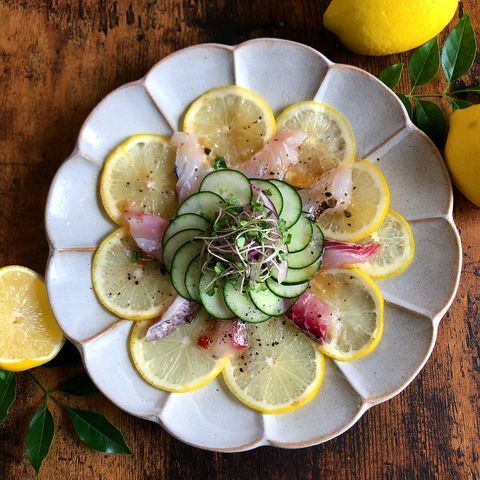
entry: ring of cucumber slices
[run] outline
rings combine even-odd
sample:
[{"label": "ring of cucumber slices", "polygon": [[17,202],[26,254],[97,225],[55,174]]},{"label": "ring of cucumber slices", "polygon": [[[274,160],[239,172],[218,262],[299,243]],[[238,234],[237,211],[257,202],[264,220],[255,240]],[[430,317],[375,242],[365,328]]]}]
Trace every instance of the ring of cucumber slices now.
[{"label": "ring of cucumber slices", "polygon": [[[178,207],[177,215],[169,224],[163,237],[163,264],[170,273],[173,286],[178,294],[187,299],[201,303],[211,316],[225,320],[236,318],[251,323],[259,323],[286,312],[294,302],[309,286],[309,281],[320,268],[323,251],[323,235],[321,229],[302,212],[302,202],[295,188],[280,180],[249,179],[236,170],[220,169],[209,174],[203,179],[199,191],[188,198]],[[263,206],[272,209],[288,235],[286,262],[288,266],[286,277],[279,283],[279,271],[273,267],[269,278],[252,289],[242,287],[238,279],[224,278],[219,280],[211,270],[204,269],[203,239],[211,234],[212,224],[219,215],[220,209],[232,204],[239,207],[250,206],[252,201],[259,201],[260,196],[254,195],[253,184],[269,197],[271,204]]]}]

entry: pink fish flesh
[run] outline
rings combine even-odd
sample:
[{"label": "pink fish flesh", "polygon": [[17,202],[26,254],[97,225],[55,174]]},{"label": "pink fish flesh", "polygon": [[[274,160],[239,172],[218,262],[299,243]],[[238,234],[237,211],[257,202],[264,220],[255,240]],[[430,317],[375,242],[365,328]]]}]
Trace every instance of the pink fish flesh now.
[{"label": "pink fish flesh", "polygon": [[317,342],[324,343],[327,341],[327,333],[330,326],[335,324],[338,319],[337,315],[329,305],[319,300],[308,290],[301,295],[286,315],[297,327]]},{"label": "pink fish flesh", "polygon": [[167,227],[169,222],[157,215],[153,215],[145,213],[131,206],[123,216],[128,224],[130,233],[138,246],[144,253],[158,260],[162,261],[162,243],[163,235]]},{"label": "pink fish flesh", "polygon": [[341,166],[328,171],[321,175],[310,188],[303,189],[299,193],[302,199],[304,211],[307,211],[313,218],[317,218],[323,214],[330,214],[342,211],[346,211],[351,202],[353,186],[352,185],[352,168]]},{"label": "pink fish flesh", "polygon": [[244,352],[248,346],[248,329],[246,324],[240,320],[224,321],[218,320],[212,330],[205,333],[199,337],[197,343],[200,347],[208,350],[214,355],[218,357],[225,356],[235,356]]},{"label": "pink fish flesh", "polygon": [[201,182],[206,175],[212,171],[212,167],[209,163],[205,154],[204,149],[200,144],[195,136],[184,132],[175,132],[171,139],[171,143],[177,148],[176,153],[176,171],[178,179],[177,184],[177,194],[179,202],[183,202],[188,197],[197,192]]},{"label": "pink fish flesh", "polygon": [[170,334],[191,317],[191,315],[195,313],[200,306],[199,304],[186,299],[178,295],[177,295],[162,316],[147,330],[146,339],[149,342],[163,338]]},{"label": "pink fish flesh", "polygon": [[237,169],[249,177],[256,178],[272,178],[283,179],[289,167],[298,163],[298,146],[305,140],[307,136],[304,132],[294,131],[283,127],[278,130],[276,135],[265,144],[263,148],[247,161],[237,167]]},{"label": "pink fish flesh", "polygon": [[345,242],[329,240],[324,240],[324,250],[322,264],[322,268],[325,269],[336,268],[341,266],[365,262],[374,256],[380,249],[382,245],[378,243],[372,243],[364,245],[361,245]]}]

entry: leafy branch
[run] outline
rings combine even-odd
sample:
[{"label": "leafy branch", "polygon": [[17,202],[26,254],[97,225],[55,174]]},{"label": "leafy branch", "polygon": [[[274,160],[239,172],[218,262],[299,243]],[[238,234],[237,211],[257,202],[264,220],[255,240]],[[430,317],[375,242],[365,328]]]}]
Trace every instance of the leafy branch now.
[{"label": "leafy branch", "polygon": [[[53,441],[55,430],[55,422],[48,405],[50,400],[66,411],[72,424],[74,430],[80,440],[91,449],[106,453],[118,453],[127,454],[131,452],[125,441],[122,433],[103,416],[97,413],[78,409],[68,406],[57,394],[69,394],[77,396],[84,396],[99,392],[85,371],[66,380],[53,389],[48,389],[32,371],[25,372],[43,393],[43,399],[41,405],[30,421],[27,433],[26,446],[26,454],[37,475],[44,460],[47,456]],[[0,425],[6,418],[8,413],[16,398],[16,373],[0,370]],[[45,366],[51,368],[71,363],[78,358],[78,353],[73,345],[67,342],[59,355]]]},{"label": "leafy branch", "polygon": [[[410,80],[410,89],[408,93],[396,91],[395,92],[405,107],[410,117],[436,144],[439,148],[443,147],[447,131],[447,124],[444,112],[437,103],[424,99],[444,100],[448,101],[453,110],[470,107],[473,103],[457,97],[458,94],[476,93],[480,95],[480,86],[461,89],[452,89],[452,84],[470,71],[476,55],[477,47],[476,37],[469,14],[467,12],[450,33],[445,41],[440,55],[438,36],[434,38],[414,51],[408,63],[408,69]],[[399,85],[404,70],[404,63],[398,63],[388,67],[379,75],[379,79],[393,90]],[[443,92],[416,93],[417,87],[431,82],[437,75],[441,66],[446,80],[446,86]]]}]

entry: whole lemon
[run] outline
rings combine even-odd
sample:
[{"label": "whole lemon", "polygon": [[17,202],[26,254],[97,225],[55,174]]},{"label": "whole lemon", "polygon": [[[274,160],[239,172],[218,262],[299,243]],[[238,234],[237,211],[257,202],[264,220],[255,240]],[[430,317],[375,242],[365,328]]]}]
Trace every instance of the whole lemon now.
[{"label": "whole lemon", "polygon": [[386,55],[405,51],[420,46],[438,34],[451,20],[457,8],[458,0],[332,0],[323,17],[324,25],[327,29],[336,34],[345,46],[354,52],[367,55]]},{"label": "whole lemon", "polygon": [[449,119],[449,130],[445,150],[445,158],[454,183],[459,190],[472,202],[476,205],[480,207],[480,105],[475,105],[465,109],[453,111]]}]

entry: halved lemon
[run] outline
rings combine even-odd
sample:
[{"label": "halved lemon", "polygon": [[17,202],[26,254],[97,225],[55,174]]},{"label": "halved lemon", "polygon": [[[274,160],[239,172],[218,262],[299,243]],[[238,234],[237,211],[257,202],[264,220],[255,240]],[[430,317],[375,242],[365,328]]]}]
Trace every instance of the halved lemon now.
[{"label": "halved lemon", "polygon": [[227,86],[213,89],[204,94],[194,101],[186,113],[183,124],[183,131],[196,135],[211,159],[220,156],[225,158],[228,165],[234,167],[247,160],[263,147],[264,143],[270,139],[275,133],[275,120],[270,107],[263,99],[254,93],[244,88],[236,86]]},{"label": "halved lemon", "polygon": [[119,317],[131,320],[144,320],[156,317],[164,310],[174,293],[169,276],[161,270],[160,264],[153,259],[149,260],[137,259],[138,248],[134,241],[125,228],[120,228],[108,236],[99,246],[94,256],[92,268],[92,277],[94,289],[97,297],[103,306]]},{"label": "halved lemon", "polygon": [[381,226],[368,237],[358,243],[365,244],[373,242],[379,243],[383,246],[369,261],[359,264],[358,267],[375,279],[384,279],[392,277],[401,273],[406,270],[411,263],[414,257],[415,247],[413,235],[410,227],[407,221],[398,213],[390,209]]},{"label": "halved lemon", "polygon": [[64,337],[51,309],[44,280],[39,274],[27,268],[19,266],[8,266],[0,269],[0,369],[12,371],[21,371],[33,368],[49,361],[59,352],[65,341]]},{"label": "halved lemon", "polygon": [[326,237],[331,239],[354,242],[371,235],[382,223],[388,211],[390,200],[390,195],[387,183],[381,171],[368,161],[362,160],[354,163],[352,169],[353,190],[351,204],[345,211],[338,212],[331,214],[326,211],[316,220]]},{"label": "halved lemon", "polygon": [[250,325],[248,344],[248,349],[242,356],[229,359],[223,372],[225,382],[232,393],[243,403],[251,408],[264,413],[276,414],[283,413],[296,409],[311,400],[317,392],[322,382],[324,369],[324,359],[316,344],[301,332],[288,320],[284,317],[277,317],[267,322]]},{"label": "halved lemon", "polygon": [[311,282],[312,293],[319,299],[327,302],[338,315],[338,320],[327,329],[327,341],[320,348],[325,355],[340,361],[348,361],[358,359],[370,353],[378,344],[381,338],[383,330],[383,297],[377,285],[369,276],[357,269],[330,269],[332,270],[321,271]]},{"label": "halved lemon", "polygon": [[152,322],[136,322],[132,329],[130,339],[130,351],[135,367],[143,378],[152,385],[163,390],[174,392],[187,392],[200,388],[214,379],[223,369],[227,360],[226,357],[215,358],[206,350],[199,347],[197,341],[201,334],[209,329],[213,321],[204,312],[197,314],[192,322],[183,324],[172,333],[163,339],[150,342],[146,342],[145,335]]},{"label": "halved lemon", "polygon": [[277,126],[305,132],[309,137],[299,146],[299,162],[288,170],[286,178],[287,182],[301,188],[306,188],[311,186],[316,178],[326,171],[341,165],[350,166],[354,162],[356,150],[356,142],[352,127],[348,121],[340,111],[329,105],[314,101],[305,101],[293,105],[284,110],[277,119]]},{"label": "halved lemon", "polygon": [[109,155],[105,163],[100,180],[100,194],[103,205],[107,213],[114,222],[121,224],[123,214],[131,207],[135,207],[147,213],[159,215],[166,219],[172,218],[175,214],[177,207],[176,187],[177,179],[175,172],[175,151],[167,138],[159,135],[143,134],[130,137]]}]

